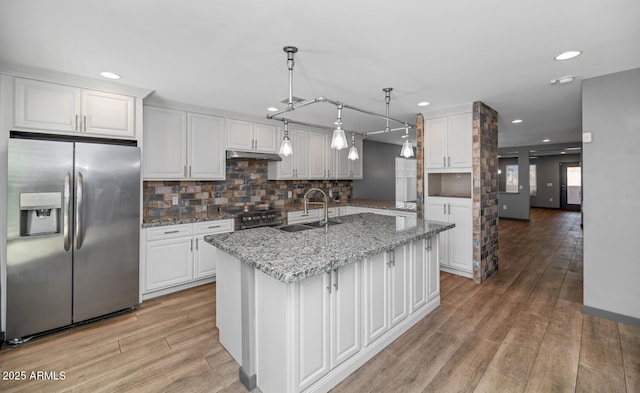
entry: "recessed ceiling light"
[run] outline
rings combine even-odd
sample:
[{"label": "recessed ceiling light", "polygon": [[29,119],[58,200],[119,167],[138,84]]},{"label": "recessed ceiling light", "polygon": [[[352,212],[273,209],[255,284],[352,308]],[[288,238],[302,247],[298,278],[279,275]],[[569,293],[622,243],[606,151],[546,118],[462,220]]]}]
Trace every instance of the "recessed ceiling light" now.
[{"label": "recessed ceiling light", "polygon": [[112,79],[119,79],[121,78],[120,75],[110,72],[108,72],[104,71],[106,72],[101,72],[100,75],[105,78]]},{"label": "recessed ceiling light", "polygon": [[538,152],[536,150],[530,150],[530,153]]},{"label": "recessed ceiling light", "polygon": [[565,154],[567,153],[563,151],[559,154]]},{"label": "recessed ceiling light", "polygon": [[581,148],[579,147],[567,147],[566,150],[581,150]]},{"label": "recessed ceiling light", "polygon": [[557,55],[554,59],[559,61],[571,59],[581,55],[582,51],[572,50],[568,51],[566,51]]},{"label": "recessed ceiling light", "polygon": [[430,105],[430,103],[426,101],[422,101],[417,104],[417,105],[421,107],[424,107]]},{"label": "recessed ceiling light", "polygon": [[543,139],[542,141],[543,143],[547,143],[551,141],[550,139]]},{"label": "recessed ceiling light", "polygon": [[278,110],[278,108],[274,107],[270,107],[266,109],[270,112],[277,112]]},{"label": "recessed ceiling light", "polygon": [[522,123],[524,121],[520,119],[516,119],[511,122],[514,124]]},{"label": "recessed ceiling light", "polygon": [[561,84],[565,84],[573,82],[575,79],[575,77],[570,75],[566,75],[568,76],[563,76],[556,79],[550,81],[551,86],[552,85]]}]

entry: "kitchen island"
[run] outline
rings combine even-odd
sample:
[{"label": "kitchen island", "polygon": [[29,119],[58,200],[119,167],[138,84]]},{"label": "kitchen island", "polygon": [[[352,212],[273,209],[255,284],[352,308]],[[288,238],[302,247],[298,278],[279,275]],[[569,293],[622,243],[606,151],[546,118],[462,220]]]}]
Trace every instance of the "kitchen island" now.
[{"label": "kitchen island", "polygon": [[371,358],[439,305],[439,274],[437,252],[437,237],[440,232],[452,228],[452,224],[364,213],[333,218],[333,225],[296,232],[289,232],[269,227],[208,236],[204,239],[218,249],[216,296],[217,322],[221,343],[241,365],[240,379],[249,390],[256,386],[263,392],[323,392],[329,390]]}]

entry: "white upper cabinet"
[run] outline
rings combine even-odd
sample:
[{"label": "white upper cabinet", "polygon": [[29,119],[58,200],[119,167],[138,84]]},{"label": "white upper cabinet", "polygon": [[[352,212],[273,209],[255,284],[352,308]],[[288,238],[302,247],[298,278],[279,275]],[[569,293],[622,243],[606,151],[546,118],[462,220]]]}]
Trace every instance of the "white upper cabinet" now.
[{"label": "white upper cabinet", "polygon": [[363,138],[356,136],[355,140],[355,144],[357,148],[359,155],[359,159],[355,160],[349,160],[350,170],[350,177],[356,180],[363,179],[363,160],[364,156],[363,145]]},{"label": "white upper cabinet", "polygon": [[472,113],[463,113],[450,116],[429,119],[425,121],[425,168],[471,168],[472,164]]},{"label": "white upper cabinet", "polygon": [[134,136],[134,99],[133,97],[99,91],[82,89],[83,131],[89,133],[106,134],[115,136],[126,137]]},{"label": "white upper cabinet", "polygon": [[184,167],[187,160],[187,145],[186,112],[148,106],[144,106],[144,117],[143,177],[149,179],[181,179],[185,177]]},{"label": "white upper cabinet", "polygon": [[221,180],[225,179],[226,160],[225,155],[225,119],[208,115],[192,113],[188,113],[188,152],[189,178],[194,179],[217,179]]},{"label": "white upper cabinet", "polygon": [[225,119],[213,116],[193,113],[149,106],[144,106],[144,166],[143,171],[145,179],[184,179],[225,180]]},{"label": "white upper cabinet", "polygon": [[245,151],[253,151],[262,152],[275,153],[279,150],[278,137],[278,128],[275,126],[256,123],[232,119],[228,119],[228,148],[233,149],[237,149]]},{"label": "white upper cabinet", "polygon": [[100,91],[86,89],[53,83],[21,78],[15,78],[14,113],[14,126],[19,129],[40,130],[68,133],[84,133],[102,136],[112,136],[124,138],[131,138],[135,136],[135,128],[134,97]]},{"label": "white upper cabinet", "polygon": [[327,172],[325,161],[325,155],[326,151],[325,146],[326,135],[322,133],[309,132],[309,150],[307,159],[309,163],[309,168],[308,179],[322,179],[326,178]]}]

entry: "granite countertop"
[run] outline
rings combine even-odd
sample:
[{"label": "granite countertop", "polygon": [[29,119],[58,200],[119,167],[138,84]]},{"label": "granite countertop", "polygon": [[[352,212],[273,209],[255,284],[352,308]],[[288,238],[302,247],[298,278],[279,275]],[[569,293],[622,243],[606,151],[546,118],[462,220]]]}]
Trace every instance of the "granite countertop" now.
[{"label": "granite countertop", "polygon": [[[329,207],[351,206],[412,212],[416,211],[416,202],[384,201],[357,199],[350,199],[345,201],[329,201]],[[234,218],[239,213],[236,211],[230,212],[223,209],[216,213],[205,217],[185,218],[180,218],[176,217],[170,218],[153,218],[149,221],[142,222],[142,228],[146,228],[171,225],[187,224],[192,223]],[[290,202],[276,208],[283,210],[283,212],[304,210],[303,203],[294,203]],[[314,209],[321,208],[316,205],[311,205],[308,207]]]},{"label": "granite countertop", "polygon": [[454,224],[400,217],[375,215],[370,213],[359,214],[336,217],[330,220],[341,223],[329,227],[327,232],[324,227],[298,232],[287,232],[271,227],[266,227],[221,234],[205,236],[205,241],[219,248],[249,265],[283,282],[293,282],[307,278],[385,251],[389,251],[412,240],[430,237],[440,232],[453,228]]},{"label": "granite countertop", "polygon": [[231,213],[222,211],[216,214],[204,217],[186,218],[163,218],[155,219],[152,221],[147,221],[142,223],[142,228],[158,227],[161,226],[176,225],[193,223],[211,221],[234,218],[238,213]]}]

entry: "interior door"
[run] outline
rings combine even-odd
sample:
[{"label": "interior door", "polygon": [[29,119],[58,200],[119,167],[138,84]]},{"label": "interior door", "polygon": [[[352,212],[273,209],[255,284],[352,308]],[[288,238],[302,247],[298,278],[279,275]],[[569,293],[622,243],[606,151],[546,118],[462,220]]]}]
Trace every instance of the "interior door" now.
[{"label": "interior door", "polygon": [[76,219],[74,223],[74,287],[73,318],[74,322],[82,321],[134,306],[138,303],[139,281],[140,178],[140,151],[138,147],[97,144],[75,143],[75,169]]},{"label": "interior door", "polygon": [[579,211],[581,207],[582,197],[582,182],[581,165],[578,161],[571,163],[560,163],[561,177],[561,194],[560,198],[561,204],[561,209],[566,210],[574,210]]}]

